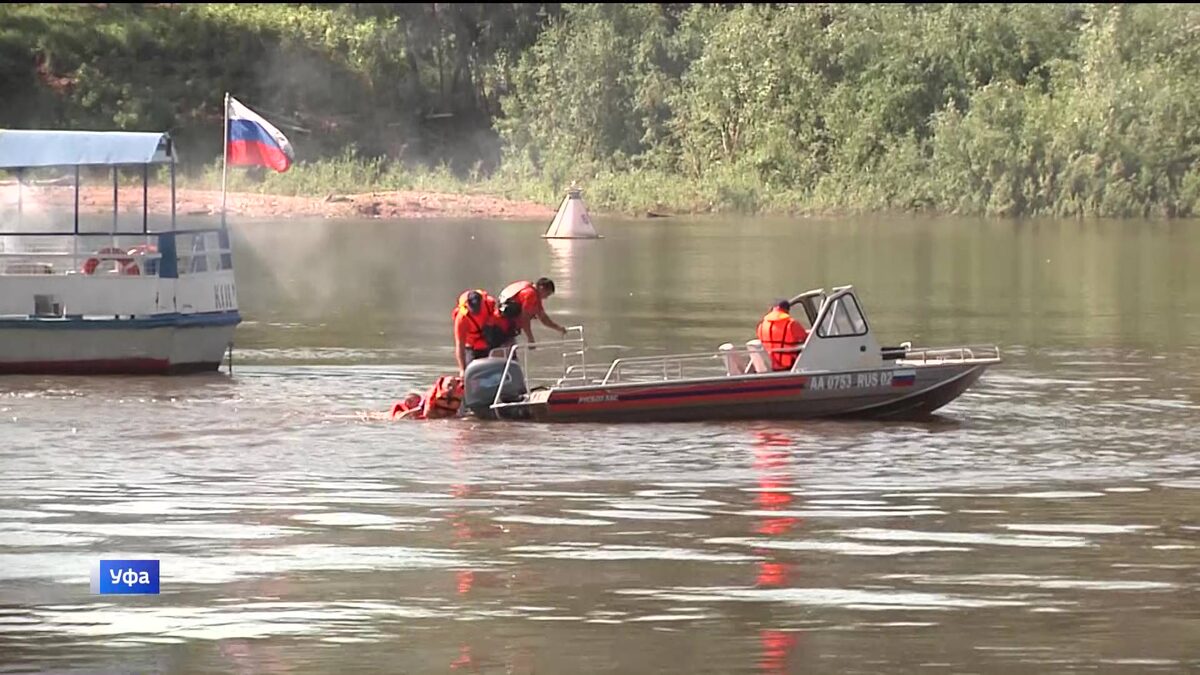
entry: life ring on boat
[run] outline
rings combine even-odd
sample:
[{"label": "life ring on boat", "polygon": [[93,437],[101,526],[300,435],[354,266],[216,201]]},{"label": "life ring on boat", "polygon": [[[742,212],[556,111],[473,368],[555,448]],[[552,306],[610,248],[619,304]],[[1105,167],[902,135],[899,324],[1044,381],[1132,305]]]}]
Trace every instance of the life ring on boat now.
[{"label": "life ring on boat", "polygon": [[[101,248],[95,252],[95,256],[109,256],[105,262],[117,262],[120,266],[120,273],[127,275],[137,275],[141,272],[136,261],[130,254],[134,251],[127,252],[122,249],[110,246]],[[101,262],[100,257],[91,257],[86,260],[82,268],[83,274],[93,275]],[[110,256],[120,256],[118,259]]]},{"label": "life ring on boat", "polygon": [[158,252],[157,247],[153,244],[142,244],[129,249],[125,252],[129,255],[139,255],[153,254]]},{"label": "life ring on boat", "polygon": [[[142,244],[129,249],[126,255],[142,257],[158,253],[157,245],[152,244]],[[139,275],[141,272],[141,267],[135,260],[132,265],[125,268],[124,273],[132,275]],[[152,276],[157,274],[157,259],[145,263],[155,263],[147,270]]]}]

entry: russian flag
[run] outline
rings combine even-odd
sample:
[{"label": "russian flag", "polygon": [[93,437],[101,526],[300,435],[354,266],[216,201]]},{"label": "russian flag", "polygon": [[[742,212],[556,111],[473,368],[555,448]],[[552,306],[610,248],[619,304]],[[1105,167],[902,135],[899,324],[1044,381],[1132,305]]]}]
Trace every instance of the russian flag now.
[{"label": "russian flag", "polygon": [[916,376],[915,370],[893,370],[892,387],[904,387],[913,386],[915,382]]},{"label": "russian flag", "polygon": [[286,172],[291,166],[294,156],[291,144],[279,130],[253,111],[232,97],[229,97],[227,114],[228,120],[228,129],[227,162],[232,165],[266,166],[278,172]]}]

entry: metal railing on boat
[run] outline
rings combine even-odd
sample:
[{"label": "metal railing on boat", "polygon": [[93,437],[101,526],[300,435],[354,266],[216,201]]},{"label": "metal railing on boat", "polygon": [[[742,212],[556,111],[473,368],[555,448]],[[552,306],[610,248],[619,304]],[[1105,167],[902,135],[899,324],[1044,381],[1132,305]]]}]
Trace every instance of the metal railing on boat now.
[{"label": "metal railing on boat", "polygon": [[[754,359],[756,355],[768,365],[771,351],[762,347],[755,351],[749,348],[721,349],[701,353],[623,357],[616,358],[603,367],[603,371],[593,371],[594,366],[587,362],[587,348],[582,326],[571,326],[567,334],[577,333],[579,337],[551,342],[540,342],[531,346],[536,349],[567,347],[562,353],[563,367],[558,378],[546,382],[553,388],[566,386],[607,385],[636,382],[668,381],[747,374],[755,372],[770,372],[754,369]],[[517,344],[509,348],[494,350],[493,355],[507,355],[501,382],[508,383],[512,364],[517,358],[518,351],[530,349],[531,345]],[[501,403],[503,388],[498,388],[492,408],[524,404],[520,402]],[[524,367],[526,396],[533,390],[531,368]],[[744,363],[735,371],[730,368],[733,362]],[[568,360],[576,357],[579,363],[569,363]],[[800,351],[793,349],[782,349],[774,351]]]},{"label": "metal railing on boat", "polygon": [[898,363],[906,365],[916,364],[957,363],[984,360],[997,360],[1001,357],[999,347],[995,345],[971,345],[948,347],[926,348],[914,348],[905,344],[907,348],[903,357],[899,359]]},{"label": "metal railing on boat", "polygon": [[[510,381],[511,367],[520,351],[528,352],[540,349],[559,347],[566,347],[561,353],[564,375],[577,368],[586,374],[586,342],[584,336],[584,327],[580,325],[567,327],[565,339],[554,341],[545,341],[532,344],[516,343],[509,347],[496,349],[491,353],[502,352],[507,354],[504,370],[492,404],[492,409],[524,405],[524,401],[506,402],[501,401],[504,391],[504,384]],[[529,370],[524,368],[524,393],[527,397],[531,390]],[[570,357],[578,357],[581,363],[575,364],[567,362]]]},{"label": "metal railing on boat", "polygon": [[[68,275],[81,273],[81,261],[92,261],[99,273],[107,263],[136,264],[138,273],[130,278],[156,275],[157,261],[162,260],[161,241],[167,237],[177,240],[187,237],[193,238],[191,247],[172,246],[176,256],[176,269],[182,274],[232,268],[232,247],[223,231],[217,228],[199,228],[189,230],[137,232],[89,232],[76,234],[72,232],[16,232],[0,231],[0,276],[27,275]],[[107,245],[94,245],[86,250],[79,244],[87,239],[98,240]],[[70,239],[66,246],[54,246],[49,242]],[[18,249],[8,248],[6,240],[21,244]],[[200,240],[212,234],[214,241]]]},{"label": "metal railing on boat", "polygon": [[[648,379],[653,374],[661,376],[656,378],[662,381],[681,380],[688,377],[686,369],[690,366],[694,369],[703,368],[707,371],[709,366],[718,366],[721,372],[713,372],[712,377],[727,374],[722,358],[723,352],[704,352],[700,353],[654,356],[617,358],[611,363],[600,383],[604,385]],[[739,351],[749,357],[749,350]]]}]

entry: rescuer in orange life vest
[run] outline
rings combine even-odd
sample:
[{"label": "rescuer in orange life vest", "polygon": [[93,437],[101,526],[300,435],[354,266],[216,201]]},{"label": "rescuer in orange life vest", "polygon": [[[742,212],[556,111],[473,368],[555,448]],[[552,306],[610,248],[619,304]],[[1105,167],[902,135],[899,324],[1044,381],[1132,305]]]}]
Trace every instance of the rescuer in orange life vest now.
[{"label": "rescuer in orange life vest", "polygon": [[489,352],[489,344],[485,328],[493,323],[496,310],[495,300],[483,290],[469,290],[461,294],[457,305],[452,313],[455,344],[455,355],[459,376],[463,375],[467,364],[476,358],[486,357]]},{"label": "rescuer in orange life vest", "polygon": [[[805,343],[808,334],[801,324],[789,315],[790,301],[780,299],[764,317],[757,328],[757,337],[769,354],[774,371],[790,370],[798,357],[799,348]],[[793,351],[774,351],[776,350],[795,350]]]},{"label": "rescuer in orange life vest", "polygon": [[543,306],[543,301],[555,294],[555,284],[550,278],[542,277],[534,283],[527,281],[518,281],[507,286],[498,297],[500,304],[513,298],[521,304],[522,310],[519,319],[520,328],[525,334],[527,341],[531,344],[535,342],[531,329],[531,323],[534,318],[538,318],[543,324],[565,336],[567,330],[548,317]]}]

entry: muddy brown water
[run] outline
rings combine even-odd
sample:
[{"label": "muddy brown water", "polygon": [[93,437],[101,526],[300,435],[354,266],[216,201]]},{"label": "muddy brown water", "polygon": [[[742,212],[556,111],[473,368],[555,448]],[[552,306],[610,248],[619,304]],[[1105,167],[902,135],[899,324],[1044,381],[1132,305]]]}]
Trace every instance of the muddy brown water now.
[{"label": "muddy brown water", "polygon": [[[1200,222],[994,221],[951,218],[619,221],[597,217],[603,240],[553,243],[539,239],[546,223],[497,222],[263,221],[234,223],[242,323],[232,374],[174,378],[4,377],[0,391],[0,672],[89,673],[809,673],[1185,673],[1200,665]],[[449,311],[459,291],[550,275],[559,289],[546,308],[559,323],[582,324],[603,356],[695,351],[748,339],[770,300],[811,288],[855,284],[871,327],[885,344],[998,343],[1006,361],[928,423],[766,422],[647,425],[504,425],[468,421],[394,424],[377,418],[405,389],[423,387],[451,366]],[[160,596],[98,596],[89,591],[89,570],[101,557],[160,559]]]}]

